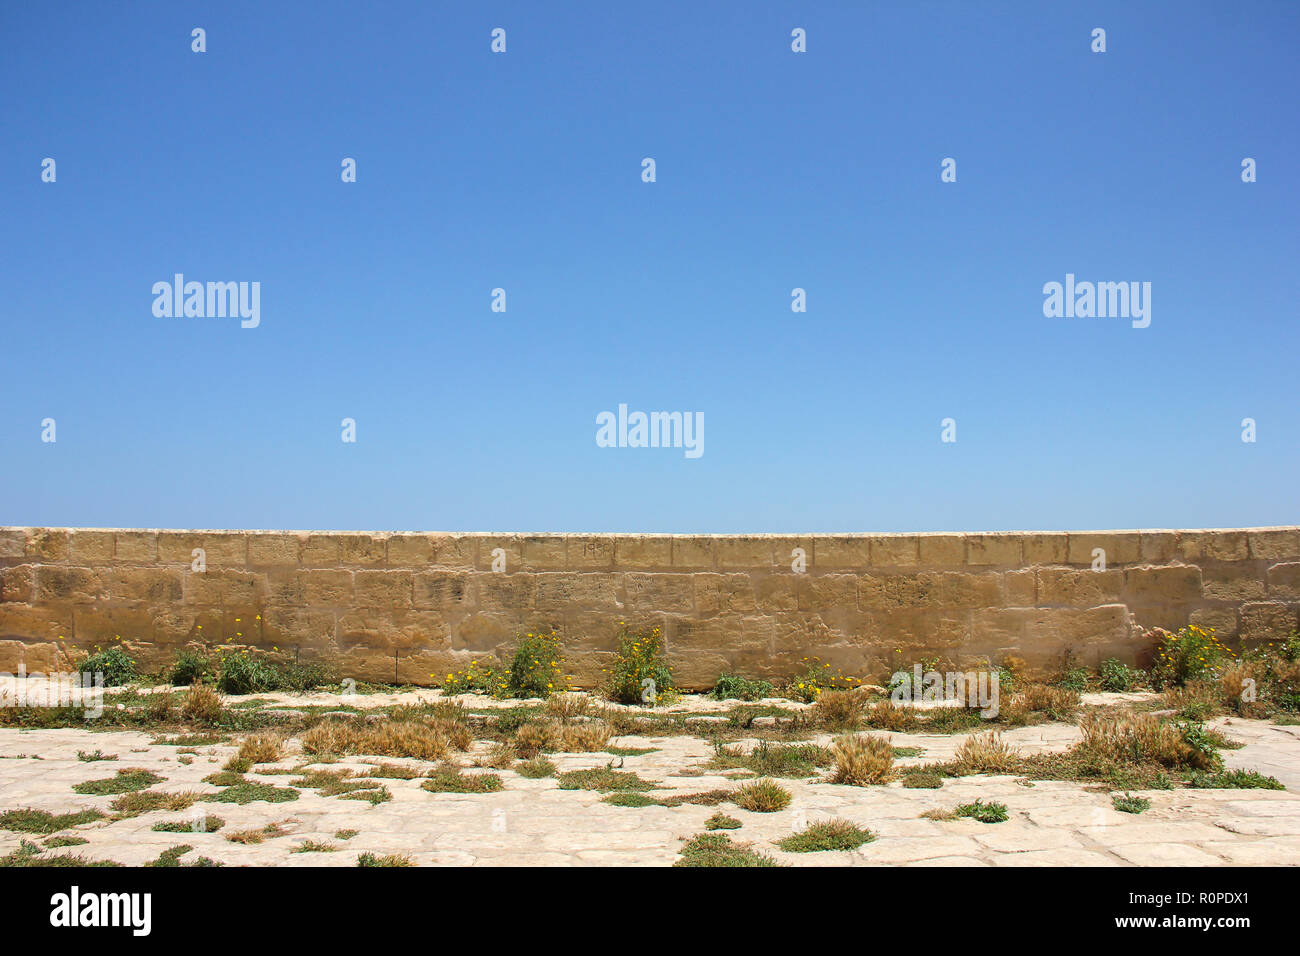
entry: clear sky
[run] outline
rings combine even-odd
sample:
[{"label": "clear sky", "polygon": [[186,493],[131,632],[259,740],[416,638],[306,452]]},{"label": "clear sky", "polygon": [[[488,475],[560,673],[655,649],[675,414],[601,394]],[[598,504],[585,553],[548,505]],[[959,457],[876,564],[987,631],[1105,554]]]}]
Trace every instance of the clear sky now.
[{"label": "clear sky", "polygon": [[[387,530],[732,532],[903,531],[1250,526],[1300,522],[1300,425],[1297,421],[1300,271],[1300,5],[1294,3],[618,2],[357,4],[316,1],[291,10],[260,2],[2,4],[0,14],[0,524]],[[244,329],[236,318],[155,317],[153,286],[178,272],[188,280],[260,282],[260,326]],[[703,414],[704,450],[598,447],[596,416],[619,407]],[[1045,317],[1043,285],[1081,281],[1151,282],[1150,327],[1121,318]],[[807,312],[791,312],[793,288],[806,289]],[[792,52],[792,29],[806,29],[807,53]],[[343,158],[357,160],[357,182],[341,181]],[[206,53],[192,52],[192,28],[206,29]],[[1257,183],[1242,182],[1243,158],[1257,161]],[[506,29],[506,53],[489,49],[495,27]],[[506,289],[506,312],[491,311],[493,288]],[[957,182],[940,181],[946,157],[956,159]],[[1242,442],[1242,419],[1256,420],[1257,441]],[[356,420],[356,442],[341,441],[343,418]],[[956,442],[940,441],[943,419],[956,421]],[[643,158],[655,159],[656,182],[642,182]],[[1106,53],[1091,51],[1096,27],[1106,29]],[[55,159],[56,182],[41,181],[44,158]]]}]

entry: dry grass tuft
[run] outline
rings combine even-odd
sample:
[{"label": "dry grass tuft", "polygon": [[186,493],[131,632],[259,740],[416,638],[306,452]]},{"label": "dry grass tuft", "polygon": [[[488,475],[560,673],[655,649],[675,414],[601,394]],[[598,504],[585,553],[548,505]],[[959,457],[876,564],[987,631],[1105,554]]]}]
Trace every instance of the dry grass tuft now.
[{"label": "dry grass tuft", "polygon": [[831,750],[835,765],[830,780],[834,783],[863,786],[885,782],[891,773],[893,762],[893,750],[886,738],[866,734],[841,736],[833,740]]},{"label": "dry grass tuft", "polygon": [[612,730],[609,724],[602,720],[594,720],[584,723],[560,726],[557,731],[563,751],[571,753],[588,752],[596,752],[602,750],[607,746],[612,734]]},{"label": "dry grass tuft", "polygon": [[550,697],[546,703],[547,711],[554,717],[562,721],[566,721],[578,716],[587,715],[592,708],[590,699],[584,695],[573,693],[562,693]]},{"label": "dry grass tuft", "polygon": [[514,740],[514,746],[519,755],[526,759],[531,759],[550,747],[553,742],[553,735],[549,725],[540,723],[526,723],[517,728]]},{"label": "dry grass tuft", "polygon": [[358,754],[413,758],[427,760],[439,760],[445,758],[453,748],[464,749],[472,743],[472,735],[467,739],[458,733],[453,740],[447,733],[442,721],[436,719],[427,721],[401,720],[388,720],[373,724],[360,724],[342,721],[325,721],[302,734],[302,748],[308,754]]},{"label": "dry grass tuft", "polygon": [[250,766],[262,763],[272,763],[278,761],[283,754],[284,746],[284,739],[279,734],[271,733],[260,733],[248,736],[241,742],[238,752],[238,758],[243,761],[247,761]]},{"label": "dry grass tuft", "polygon": [[1080,706],[1080,696],[1078,692],[1061,687],[1042,684],[1028,684],[1013,697],[1013,706],[1022,707],[1028,711],[1045,713],[1057,720],[1071,720]]},{"label": "dry grass tuft", "polygon": [[760,780],[742,786],[729,795],[729,799],[742,809],[754,812],[777,812],[788,806],[792,798],[791,792],[771,780]]},{"label": "dry grass tuft", "polygon": [[814,723],[831,730],[850,731],[857,729],[861,722],[865,708],[865,702],[861,693],[855,690],[824,690],[810,709],[810,716]]},{"label": "dry grass tuft", "polygon": [[1014,773],[1020,765],[1019,751],[1002,741],[1000,733],[991,732],[967,737],[958,749],[953,761],[953,766],[956,771],[963,774],[984,773]]},{"label": "dry grass tuft", "polygon": [[867,711],[865,717],[866,724],[873,728],[882,729],[897,732],[906,732],[914,729],[921,723],[912,708],[900,706],[891,701],[886,700],[872,705]]},{"label": "dry grass tuft", "polygon": [[1084,735],[1076,749],[1081,753],[1105,760],[1138,764],[1153,763],[1172,768],[1215,769],[1213,754],[1198,749],[1187,742],[1181,729],[1150,714],[1136,714],[1117,717],[1087,717],[1080,725]]},{"label": "dry grass tuft", "polygon": [[223,707],[220,695],[212,688],[205,684],[191,684],[181,705],[181,713],[187,719],[198,723],[211,724],[217,723],[222,715]]}]

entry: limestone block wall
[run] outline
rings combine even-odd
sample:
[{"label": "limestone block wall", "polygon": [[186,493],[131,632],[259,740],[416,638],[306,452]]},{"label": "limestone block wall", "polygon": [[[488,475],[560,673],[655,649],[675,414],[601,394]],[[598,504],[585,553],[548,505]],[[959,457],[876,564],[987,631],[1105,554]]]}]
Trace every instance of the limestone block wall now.
[{"label": "limestone block wall", "polygon": [[[1139,628],[1197,623],[1248,642],[1286,638],[1300,615],[1300,527],[1251,529],[968,534],[722,535],[357,533],[33,528],[0,528],[0,672],[63,670],[90,649],[122,638],[145,668],[164,669],[186,645],[247,647],[334,662],[342,676],[428,684],[480,657],[507,654],[517,634],[558,629],[576,686],[597,685],[613,654],[619,624],[662,629],[680,683],[704,689],[723,671],[770,677],[793,675],[812,656],[850,673],[877,678],[922,658],[938,657],[963,666],[1021,656],[1037,672],[1049,671],[1067,648],[1090,667],[1111,656],[1145,664]],[[1105,551],[1105,570],[1094,569],[1095,548]],[[194,570],[196,548],[204,554],[205,570]]]}]

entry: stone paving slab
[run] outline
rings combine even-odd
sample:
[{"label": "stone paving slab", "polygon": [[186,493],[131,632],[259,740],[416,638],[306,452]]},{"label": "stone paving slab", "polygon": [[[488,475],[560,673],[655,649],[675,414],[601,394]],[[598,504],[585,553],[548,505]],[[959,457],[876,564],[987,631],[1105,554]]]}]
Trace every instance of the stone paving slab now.
[{"label": "stone paving slab", "polygon": [[[1300,792],[1256,790],[1144,791],[1152,807],[1140,816],[1116,812],[1104,791],[1068,781],[1025,781],[1006,775],[946,779],[941,789],[906,789],[898,783],[866,788],[833,785],[817,777],[780,781],[794,794],[790,807],[775,813],[750,813],[731,804],[633,808],[605,804],[597,792],[559,790],[554,778],[531,780],[502,769],[503,791],[485,794],[428,793],[418,780],[380,779],[393,798],[376,806],[300,789],[298,799],[280,804],[196,804],[227,823],[218,833],[154,832],[154,823],[188,819],[188,812],[153,812],[129,819],[98,821],[66,831],[90,841],[65,852],[141,866],[176,844],[192,845],[183,863],[205,856],[228,865],[351,866],[361,853],[406,853],[417,865],[658,866],[675,862],[683,842],[704,831],[705,820],[721,810],[744,824],[727,834],[787,864],[806,866],[1001,866],[1296,865],[1300,860]],[[72,785],[136,766],[165,777],[156,790],[216,794],[220,789],[201,781],[236,752],[235,742],[198,746],[187,766],[178,747],[157,743],[153,734],[126,731],[0,729],[0,810],[31,806],[60,814],[93,807],[107,813],[113,797],[75,794]],[[654,753],[618,758],[606,753],[553,755],[560,770],[619,766],[659,785],[652,798],[734,788],[742,782],[707,768],[714,747],[704,737],[627,735],[616,740],[621,747],[657,747]],[[1214,724],[1245,746],[1224,753],[1229,766],[1258,769],[1300,789],[1300,729],[1229,717]],[[821,819],[841,818],[873,830],[878,838],[855,851],[800,854],[781,852],[774,843]],[[1007,730],[1003,739],[1029,753],[1065,750],[1079,737],[1077,726],[1051,724]],[[946,810],[978,798],[1006,803],[1012,818],[1001,824],[923,819],[925,810]],[[950,759],[964,735],[887,734],[894,747],[922,747],[922,756],[899,761],[924,763]],[[228,841],[227,834],[276,822],[286,833],[249,846]],[[423,761],[356,757],[328,765],[366,773],[374,762],[400,763],[426,771],[435,765]],[[41,838],[0,829],[0,855]],[[247,778],[284,788],[293,777],[257,772]],[[307,760],[290,740],[290,753],[277,765],[288,769]],[[118,755],[115,761],[80,761],[78,750]],[[333,845],[334,852],[293,852],[308,841]],[[342,828],[360,831],[349,841],[333,836]],[[826,746],[832,735],[816,734],[810,740]]]}]

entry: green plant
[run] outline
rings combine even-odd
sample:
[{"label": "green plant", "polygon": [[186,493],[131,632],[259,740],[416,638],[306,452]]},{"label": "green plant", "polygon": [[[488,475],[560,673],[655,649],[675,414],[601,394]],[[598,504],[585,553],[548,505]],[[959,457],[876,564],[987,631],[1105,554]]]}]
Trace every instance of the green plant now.
[{"label": "green plant", "polygon": [[556,765],[547,758],[541,756],[520,762],[514,769],[521,776],[531,779],[538,779],[555,775]]},{"label": "green plant", "polygon": [[1200,789],[1255,789],[1286,790],[1285,786],[1274,777],[1262,775],[1256,771],[1238,770],[1232,770],[1213,773],[1202,771],[1193,771],[1189,776],[1189,787]]},{"label": "green plant", "polygon": [[736,829],[742,827],[742,822],[734,818],[719,811],[711,816],[706,822],[705,826],[708,830],[731,829]]},{"label": "green plant", "polygon": [[1124,692],[1129,691],[1139,684],[1144,675],[1140,670],[1130,668],[1118,659],[1112,657],[1103,662],[1100,667],[1100,682],[1103,690],[1111,692]]},{"label": "green plant", "polygon": [[784,689],[784,696],[807,703],[815,702],[825,690],[850,690],[862,683],[859,679],[844,675],[841,669],[837,668],[832,671],[829,663],[824,663],[817,657],[801,659],[804,666],[804,673],[788,681]]},{"label": "green plant", "polygon": [[655,627],[649,635],[636,635],[621,621],[619,635],[619,650],[609,674],[608,695],[614,701],[625,704],[644,704],[650,706],[671,702],[677,696],[671,669],[663,659],[664,646],[660,628]]},{"label": "green plant", "polygon": [[448,696],[455,696],[467,694],[478,694],[499,698],[509,697],[509,681],[507,673],[500,668],[475,660],[463,671],[451,672],[447,674],[442,684],[443,693]]},{"label": "green plant", "polygon": [[518,641],[508,669],[508,688],[511,696],[518,698],[548,698],[553,694],[567,690],[567,682],[562,671],[562,654],[558,634],[553,630],[548,634],[528,633]]},{"label": "green plant", "polygon": [[953,816],[971,818],[984,823],[994,823],[1005,822],[1008,818],[1008,809],[1005,804],[993,801],[986,803],[977,798],[973,803],[960,805],[954,809]]},{"label": "green plant", "polygon": [[299,794],[297,790],[290,788],[279,788],[266,784],[244,782],[229,786],[217,793],[203,798],[206,802],[223,802],[243,805],[257,800],[271,803],[281,803],[298,799]]},{"label": "green plant", "polygon": [[731,799],[739,808],[755,812],[769,813],[785,809],[791,801],[792,795],[788,790],[771,780],[759,780],[742,786],[733,793]]},{"label": "green plant", "polygon": [[78,666],[78,676],[84,681],[94,681],[98,675],[105,687],[126,685],[138,679],[137,662],[120,646],[111,646],[105,650],[96,645],[96,653],[87,656]]},{"label": "green plant", "polygon": [[367,852],[359,855],[356,866],[361,867],[411,867],[415,865],[407,854],[389,854],[380,856]]},{"label": "green plant", "polygon": [[564,772],[557,777],[560,790],[591,790],[603,792],[614,791],[642,791],[655,789],[655,785],[638,777],[636,773],[619,771],[606,767]]},{"label": "green plant", "polygon": [[216,679],[217,669],[215,664],[206,652],[189,649],[185,649],[179,654],[169,674],[169,682],[174,686],[186,686],[198,683],[211,683]]},{"label": "green plant", "polygon": [[1151,680],[1156,687],[1182,686],[1190,681],[1215,678],[1221,665],[1231,658],[1231,654],[1215,635],[1214,629],[1207,630],[1195,625],[1188,625],[1173,633],[1157,629],[1158,644],[1155,649]]},{"label": "green plant", "polygon": [[861,828],[850,822],[837,819],[812,824],[802,831],[777,842],[777,846],[788,852],[813,852],[835,850],[843,851],[852,850],[875,839],[876,835],[869,830]]},{"label": "green plant", "polygon": [[1149,799],[1126,793],[1122,795],[1113,795],[1112,804],[1115,810],[1132,814],[1139,814],[1150,808],[1151,804]]},{"label": "green plant", "polygon": [[224,819],[216,816],[204,814],[199,820],[200,826],[196,829],[194,820],[185,819],[155,823],[151,828],[154,832],[183,832],[187,833],[196,832],[210,833],[220,830],[225,824]]},{"label": "green plant", "polygon": [[72,789],[79,794],[88,795],[103,795],[118,794],[143,790],[156,783],[162,782],[164,778],[148,770],[139,768],[128,768],[118,771],[114,777],[88,781],[74,785]]},{"label": "green plant", "polygon": [[748,844],[734,844],[725,833],[702,833],[683,845],[680,858],[673,865],[683,867],[773,867],[778,866],[771,857],[753,850]]},{"label": "green plant", "polygon": [[725,673],[719,676],[711,694],[717,700],[737,699],[748,701],[758,700],[770,696],[773,690],[773,686],[771,682],[764,680],[752,680],[736,675]]},{"label": "green plant", "polygon": [[116,754],[106,755],[99,748],[94,751],[89,752],[78,750],[77,755],[78,760],[82,762],[109,761],[115,761],[119,758]]},{"label": "green plant", "polygon": [[102,819],[104,814],[96,810],[87,810],[74,813],[52,814],[46,811],[34,809],[17,809],[0,812],[0,829],[44,835],[52,834],[61,830]]},{"label": "green plant", "polygon": [[446,792],[466,794],[496,792],[504,788],[499,776],[492,774],[465,774],[453,768],[448,768],[433,772],[429,778],[422,782],[421,789],[432,792]]},{"label": "green plant", "polygon": [[937,773],[929,771],[916,771],[907,774],[903,777],[902,784],[905,788],[918,788],[937,789],[942,787],[943,783],[942,777]]}]

